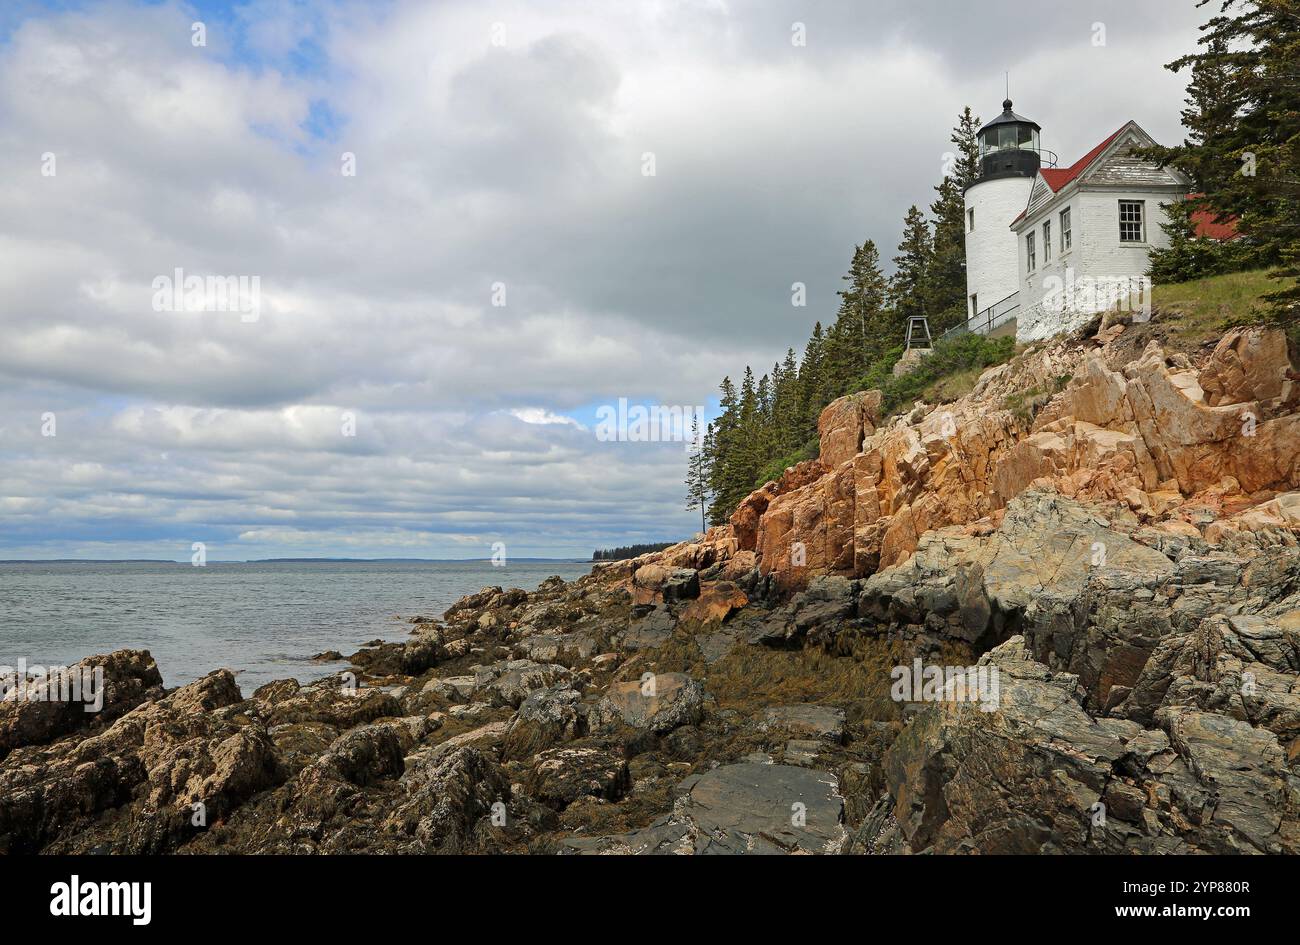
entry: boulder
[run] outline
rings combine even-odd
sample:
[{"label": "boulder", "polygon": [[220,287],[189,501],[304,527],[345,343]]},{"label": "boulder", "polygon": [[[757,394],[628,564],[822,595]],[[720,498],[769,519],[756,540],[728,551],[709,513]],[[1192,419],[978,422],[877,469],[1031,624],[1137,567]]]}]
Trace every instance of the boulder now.
[{"label": "boulder", "polygon": [[440,628],[424,623],[412,638],[404,642],[383,643],[362,649],[348,657],[350,663],[373,676],[417,675],[434,666],[446,657],[443,633]]},{"label": "boulder", "polygon": [[680,619],[699,624],[720,623],[748,603],[748,597],[735,582],[724,580],[702,583],[699,595],[682,610]]},{"label": "boulder", "polygon": [[665,605],[654,606],[645,616],[630,622],[628,628],[616,637],[620,649],[632,651],[657,648],[668,642],[678,621]]},{"label": "boulder", "polygon": [[535,756],[533,766],[525,783],[528,793],[550,807],[560,810],[582,797],[591,797],[613,802],[621,798],[630,785],[628,766],[622,756],[601,748],[585,746],[581,747],[562,747],[544,751]]},{"label": "boulder", "polygon": [[540,663],[557,663],[564,666],[571,667],[588,659],[596,653],[597,643],[595,635],[588,631],[573,631],[566,633],[540,633],[529,636],[519,642],[517,648],[521,657]]},{"label": "boulder", "polygon": [[821,740],[832,743],[840,743],[844,737],[845,713],[842,708],[804,703],[796,705],[772,706],[765,711],[762,727],[764,731],[783,733],[801,738]]},{"label": "boulder", "polygon": [[379,718],[402,715],[401,705],[391,693],[379,688],[363,686],[353,689],[336,688],[330,686],[302,687],[294,694],[281,693],[270,701],[267,724],[276,725],[306,722],[322,722],[340,729],[371,722]]},{"label": "boulder", "polygon": [[663,735],[682,725],[695,724],[702,718],[704,695],[703,687],[687,674],[672,672],[650,675],[648,679],[612,684],[593,711],[593,722],[601,727],[619,723]]},{"label": "boulder", "polygon": [[444,613],[444,619],[450,620],[467,613],[479,611],[491,605],[503,592],[501,586],[489,586],[474,594],[464,596],[448,608]]},{"label": "boulder", "polygon": [[502,752],[505,759],[525,758],[558,742],[573,740],[585,732],[587,717],[586,708],[582,703],[580,694],[572,688],[556,687],[536,690],[528,695],[520,706],[506,736]]},{"label": "boulder", "polygon": [[675,568],[660,564],[647,564],[638,568],[633,575],[633,603],[641,604],[668,603],[685,600],[698,596],[699,590],[698,572],[690,568]]},{"label": "boulder", "polygon": [[797,766],[744,762],[722,766],[704,774],[688,777],[679,787],[680,798],[671,813],[645,828],[618,836],[565,841],[571,852],[639,854],[837,854],[848,839],[843,824],[843,804],[836,777],[829,772]]},{"label": "boulder", "polygon": [[423,693],[451,702],[460,703],[468,702],[473,696],[478,686],[478,675],[466,675],[454,676],[430,679],[423,686]]},{"label": "boulder", "polygon": [[0,760],[14,749],[27,745],[43,744],[75,731],[101,729],[146,700],[162,695],[162,680],[156,664],[147,650],[119,650],[109,654],[90,657],[71,666],[66,674],[53,674],[30,680],[0,679],[0,684],[17,683],[0,701]]},{"label": "boulder", "polygon": [[1285,333],[1280,330],[1264,330],[1257,328],[1234,328],[1227,332],[1216,346],[1207,364],[1200,372],[1198,380],[1207,404],[1213,406],[1259,402],[1283,397],[1293,382],[1289,378],[1292,367]]},{"label": "boulder", "polygon": [[408,840],[403,849],[408,852],[449,854],[471,852],[482,846],[477,827],[492,815],[494,805],[502,804],[502,811],[511,798],[510,783],[503,769],[484,752],[473,747],[460,747],[438,758],[430,758],[405,772],[399,783],[406,796],[384,820],[384,829]]},{"label": "boulder", "polygon": [[571,670],[558,664],[541,664],[528,660],[511,660],[477,668],[474,678],[474,693],[497,706],[518,707],[532,691],[569,683],[572,678]]},{"label": "boulder", "polygon": [[358,786],[366,786],[384,779],[395,779],[403,773],[403,750],[397,733],[391,726],[367,725],[350,730],[339,736],[319,758],[300,773],[298,779],[299,788],[305,793],[321,780],[343,781]]}]

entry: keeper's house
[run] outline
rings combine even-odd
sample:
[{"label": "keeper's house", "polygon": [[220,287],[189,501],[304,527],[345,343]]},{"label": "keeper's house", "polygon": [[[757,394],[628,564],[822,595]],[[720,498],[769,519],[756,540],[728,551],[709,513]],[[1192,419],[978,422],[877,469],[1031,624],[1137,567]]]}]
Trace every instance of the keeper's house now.
[{"label": "keeper's house", "polygon": [[[979,130],[980,174],[965,192],[968,314],[967,330],[999,335],[1014,333],[1018,341],[1035,340],[1080,327],[1098,312],[1115,305],[1149,306],[1148,256],[1152,249],[1169,245],[1161,225],[1166,205],[1187,198],[1191,183],[1180,171],[1138,157],[1135,150],[1155,143],[1136,123],[1129,121],[1069,167],[1058,168],[1055,154],[1040,147],[1040,125],[1013,112],[1011,100],[1006,100],[1002,114]],[[1200,234],[1216,238],[1231,237],[1231,228],[1199,220]]]}]

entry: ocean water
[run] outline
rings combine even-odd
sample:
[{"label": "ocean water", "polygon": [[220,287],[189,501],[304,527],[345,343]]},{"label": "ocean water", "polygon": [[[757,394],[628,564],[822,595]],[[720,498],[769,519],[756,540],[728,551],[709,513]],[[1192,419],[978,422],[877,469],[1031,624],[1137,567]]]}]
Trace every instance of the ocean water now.
[{"label": "ocean water", "polygon": [[409,636],[413,615],[438,616],[460,597],[490,585],[531,590],[552,574],[570,580],[591,570],[589,561],[516,561],[497,568],[488,561],[455,562],[338,562],[210,563],[204,568],[184,563],[0,563],[0,665],[15,666],[21,657],[30,665],[69,665],[84,657],[126,647],[150,650],[168,687],[183,684],[220,667],[232,670],[246,695],[270,680],[293,677],[303,682],[340,670],[343,664],[311,662],[313,654],[333,649],[347,656],[372,639],[403,640]]}]

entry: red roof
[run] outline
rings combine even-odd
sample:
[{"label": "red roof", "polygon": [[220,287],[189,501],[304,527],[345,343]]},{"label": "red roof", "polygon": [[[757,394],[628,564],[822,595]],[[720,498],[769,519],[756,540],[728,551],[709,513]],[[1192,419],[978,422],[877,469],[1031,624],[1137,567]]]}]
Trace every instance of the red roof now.
[{"label": "red roof", "polygon": [[1067,168],[1045,168],[1040,170],[1043,179],[1054,193],[1058,192],[1082,173],[1106,148],[1118,135],[1123,130],[1122,126],[1086,154],[1074,164]]},{"label": "red roof", "polygon": [[[1194,233],[1196,237],[1207,238],[1218,241],[1231,241],[1239,236],[1237,217],[1228,217],[1221,222],[1216,222],[1216,213],[1206,209],[1199,209],[1192,212],[1190,219],[1194,226]],[[1188,194],[1189,201],[1204,197],[1202,193]]]},{"label": "red roof", "polygon": [[[1039,173],[1053,193],[1057,193],[1089,167],[1129,123],[1126,123],[1110,135],[1071,166],[1067,168],[1041,168]],[[1008,224],[1014,226],[1024,218],[1027,212],[1027,208]]]}]

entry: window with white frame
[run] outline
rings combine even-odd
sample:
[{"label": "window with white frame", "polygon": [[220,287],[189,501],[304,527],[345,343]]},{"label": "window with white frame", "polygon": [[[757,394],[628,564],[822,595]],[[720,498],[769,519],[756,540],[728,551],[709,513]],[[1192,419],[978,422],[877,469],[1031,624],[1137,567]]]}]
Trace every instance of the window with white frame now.
[{"label": "window with white frame", "polygon": [[1120,242],[1145,242],[1144,235],[1144,201],[1134,200],[1119,200],[1119,218]]},{"label": "window with white frame", "polygon": [[1031,232],[1026,235],[1027,267],[1027,272],[1031,273],[1035,271],[1036,266],[1035,233]]},{"label": "window with white frame", "polygon": [[977,294],[971,294],[969,298],[970,304],[970,316],[973,317],[979,313]]},{"label": "window with white frame", "polygon": [[1072,243],[1071,214],[1070,208],[1068,207],[1060,211],[1059,217],[1060,227],[1060,246],[1062,255],[1071,249]]},{"label": "window with white frame", "polygon": [[1052,253],[1051,228],[1051,222],[1046,220],[1043,224],[1043,255],[1044,263],[1050,262]]}]

